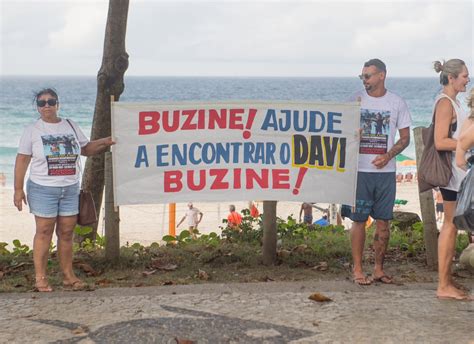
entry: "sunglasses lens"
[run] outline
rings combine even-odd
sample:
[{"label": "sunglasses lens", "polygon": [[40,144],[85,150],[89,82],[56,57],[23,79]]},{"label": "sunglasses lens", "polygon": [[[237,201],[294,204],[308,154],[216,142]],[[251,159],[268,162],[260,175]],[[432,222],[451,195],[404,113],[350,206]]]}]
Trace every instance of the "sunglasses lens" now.
[{"label": "sunglasses lens", "polygon": [[36,102],[38,107],[44,107],[47,103],[49,106],[53,106],[57,105],[57,100],[55,99],[48,99],[47,101],[45,100],[37,100],[37,102]]}]

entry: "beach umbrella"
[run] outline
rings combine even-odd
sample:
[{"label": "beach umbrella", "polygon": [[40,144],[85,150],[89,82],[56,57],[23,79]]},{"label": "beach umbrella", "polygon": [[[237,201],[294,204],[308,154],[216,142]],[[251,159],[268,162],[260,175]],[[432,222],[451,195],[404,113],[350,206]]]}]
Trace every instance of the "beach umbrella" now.
[{"label": "beach umbrella", "polygon": [[398,163],[401,166],[416,166],[416,161],[414,160],[404,160]]},{"label": "beach umbrella", "polygon": [[408,160],[413,160],[414,162],[414,159],[403,154],[398,154],[396,157],[396,161],[399,162],[405,161]]}]

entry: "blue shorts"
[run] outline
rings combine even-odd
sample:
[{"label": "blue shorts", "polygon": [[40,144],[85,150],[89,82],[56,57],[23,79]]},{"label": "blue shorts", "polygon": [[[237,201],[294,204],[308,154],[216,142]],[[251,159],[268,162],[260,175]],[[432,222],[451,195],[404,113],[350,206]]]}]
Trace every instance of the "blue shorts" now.
[{"label": "blue shorts", "polygon": [[393,219],[393,210],[396,194],[396,176],[395,172],[384,173],[378,172],[358,172],[356,196],[356,204],[354,208],[352,208],[349,216],[352,221],[359,222],[366,222],[370,214],[373,219],[388,220]]},{"label": "blue shorts", "polygon": [[39,217],[51,218],[59,216],[70,216],[77,215],[79,211],[79,183],[63,187],[45,186],[40,185],[28,180],[27,183],[27,201],[29,206],[30,212]]}]

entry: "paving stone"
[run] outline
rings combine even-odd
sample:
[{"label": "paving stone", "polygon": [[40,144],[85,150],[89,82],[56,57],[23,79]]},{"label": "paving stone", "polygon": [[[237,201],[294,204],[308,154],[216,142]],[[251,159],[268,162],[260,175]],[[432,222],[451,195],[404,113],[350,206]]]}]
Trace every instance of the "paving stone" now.
[{"label": "paving stone", "polygon": [[[174,343],[178,340],[190,340],[199,343],[450,343],[469,343],[474,341],[472,326],[474,315],[474,302],[439,301],[435,297],[436,284],[397,286],[372,286],[360,288],[346,281],[318,282],[228,284],[134,288],[98,289],[92,292],[56,292],[45,294],[2,294],[0,300],[0,343]],[[307,298],[314,292],[322,293],[334,301],[320,304]],[[469,287],[474,288],[474,279],[468,279]]]}]

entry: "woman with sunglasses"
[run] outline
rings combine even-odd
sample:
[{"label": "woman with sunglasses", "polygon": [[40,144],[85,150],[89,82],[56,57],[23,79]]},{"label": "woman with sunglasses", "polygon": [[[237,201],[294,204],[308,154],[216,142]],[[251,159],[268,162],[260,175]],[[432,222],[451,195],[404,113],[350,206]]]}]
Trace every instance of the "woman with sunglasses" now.
[{"label": "woman with sunglasses", "polygon": [[[442,63],[437,60],[434,64],[435,71],[440,74],[440,83],[443,87],[442,92],[435,98],[434,113],[435,119],[434,142],[436,149],[440,151],[455,151],[460,131],[467,116],[457,98],[458,93],[466,91],[466,85],[470,82],[468,70],[464,62],[459,59],[452,59]],[[444,218],[438,241],[438,271],[439,279],[437,291],[437,297],[441,299],[469,300],[470,298],[453,279],[451,275],[451,267],[455,252],[455,246],[457,230],[453,222],[455,212],[457,197],[461,182],[465,175],[465,171],[457,167],[453,153],[452,170],[452,176],[448,185],[439,188],[443,197]]]},{"label": "woman with sunglasses", "polygon": [[[87,286],[75,274],[72,267],[73,249],[73,232],[77,220],[80,185],[79,181],[80,175],[79,167],[80,161],[80,155],[89,156],[102,153],[115,143],[109,137],[89,142],[87,138],[77,124],[72,121],[58,116],[59,104],[58,95],[54,89],[48,88],[40,91],[35,95],[35,101],[40,117],[37,121],[26,127],[20,140],[18,152],[15,164],[14,179],[14,204],[20,212],[24,204],[28,204],[31,212],[35,215],[36,230],[33,246],[33,256],[35,271],[35,290],[42,292],[48,292],[53,291],[47,279],[47,266],[49,250],[54,229],[58,238],[57,248],[60,267],[63,273],[63,286],[75,290],[82,290]],[[30,167],[29,179],[26,184],[26,197],[24,190],[24,178],[29,165]]]}]

